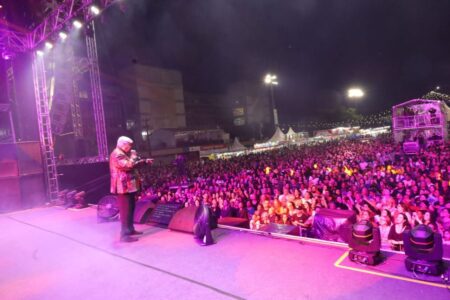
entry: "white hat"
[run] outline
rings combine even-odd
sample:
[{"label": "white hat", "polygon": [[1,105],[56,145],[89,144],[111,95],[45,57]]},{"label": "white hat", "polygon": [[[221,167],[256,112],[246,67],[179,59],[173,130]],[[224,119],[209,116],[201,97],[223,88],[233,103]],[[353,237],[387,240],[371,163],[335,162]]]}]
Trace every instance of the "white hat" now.
[{"label": "white hat", "polygon": [[117,147],[121,147],[120,148],[126,144],[133,144],[133,140],[131,138],[124,136],[122,136],[118,138],[117,143]]}]

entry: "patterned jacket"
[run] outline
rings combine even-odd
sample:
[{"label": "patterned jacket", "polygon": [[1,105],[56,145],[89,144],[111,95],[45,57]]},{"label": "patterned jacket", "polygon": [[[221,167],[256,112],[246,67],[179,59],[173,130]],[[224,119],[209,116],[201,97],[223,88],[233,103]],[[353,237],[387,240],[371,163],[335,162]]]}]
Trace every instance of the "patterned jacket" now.
[{"label": "patterned jacket", "polygon": [[110,192],[113,194],[123,194],[137,192],[140,187],[140,181],[134,160],[129,156],[131,155],[126,153],[118,147],[113,150],[110,156],[110,163],[111,187]]}]

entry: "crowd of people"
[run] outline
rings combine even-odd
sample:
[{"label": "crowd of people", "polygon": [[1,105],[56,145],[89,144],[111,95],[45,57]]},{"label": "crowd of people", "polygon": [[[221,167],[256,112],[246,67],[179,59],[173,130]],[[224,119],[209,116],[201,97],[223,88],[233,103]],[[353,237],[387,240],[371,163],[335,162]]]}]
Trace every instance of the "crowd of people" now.
[{"label": "crowd of people", "polygon": [[383,246],[399,250],[403,247],[402,232],[419,224],[426,224],[443,236],[444,243],[450,244],[450,144],[421,150],[418,155],[404,155],[400,145],[393,142],[389,136],[371,139],[343,140],[305,146],[287,147],[262,153],[246,155],[224,160],[204,160],[186,163],[185,171],[180,172],[178,167],[153,167],[146,175],[149,186],[145,192],[148,196],[157,196],[160,202],[179,202],[187,206],[198,205],[202,202],[209,203],[216,218],[235,217],[248,219],[250,228],[257,229],[266,224],[274,223],[300,226],[304,231],[312,226],[316,212],[322,208],[353,210],[359,220],[368,220],[380,229]]}]

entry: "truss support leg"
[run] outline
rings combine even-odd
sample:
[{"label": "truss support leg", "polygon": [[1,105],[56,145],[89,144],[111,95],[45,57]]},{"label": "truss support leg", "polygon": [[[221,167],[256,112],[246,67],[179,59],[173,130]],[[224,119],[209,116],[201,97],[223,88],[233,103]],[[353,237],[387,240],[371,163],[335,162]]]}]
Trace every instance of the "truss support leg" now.
[{"label": "truss support leg", "polygon": [[109,151],[108,152],[108,148],[106,130],[104,114],[102,90],[100,78],[97,50],[96,40],[95,35],[95,29],[94,20],[89,24],[91,32],[86,35],[87,54],[88,58],[90,67],[90,74],[92,97],[94,116],[96,129],[98,152],[99,157],[101,161],[107,160]]},{"label": "truss support leg", "polygon": [[58,181],[56,163],[52,133],[51,122],[49,111],[49,99],[47,93],[46,74],[44,58],[34,53],[33,56],[33,62],[32,66],[35,97],[39,134],[43,164],[47,186],[47,191],[48,199],[52,202],[57,201],[59,189]]}]

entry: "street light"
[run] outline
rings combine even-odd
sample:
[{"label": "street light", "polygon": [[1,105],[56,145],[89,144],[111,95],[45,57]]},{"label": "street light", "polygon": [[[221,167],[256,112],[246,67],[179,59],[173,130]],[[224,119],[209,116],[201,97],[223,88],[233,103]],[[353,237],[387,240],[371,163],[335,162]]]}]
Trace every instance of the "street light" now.
[{"label": "street light", "polygon": [[365,95],[363,90],[359,88],[350,88],[349,90],[348,88],[347,94],[348,98],[361,98]]},{"label": "street light", "polygon": [[264,78],[264,83],[270,87],[271,99],[271,103],[273,111],[274,126],[277,127],[279,124],[278,119],[278,115],[275,103],[273,88],[273,86],[274,86],[278,85],[277,76],[272,74],[267,74]]},{"label": "street light", "polygon": [[359,100],[365,95],[364,91],[361,88],[357,87],[352,87],[354,88],[349,88],[347,91],[347,96],[350,100],[354,100],[353,101],[348,101],[353,103],[352,103],[348,103],[349,107],[348,108],[350,113],[350,109],[352,105],[353,104],[354,107],[353,108],[355,114],[352,118],[352,122],[353,124],[353,120],[357,120],[357,116],[358,107],[357,107],[360,102]]}]

